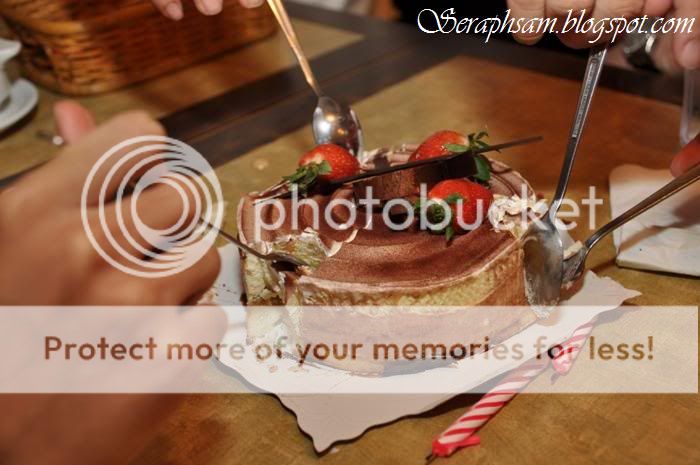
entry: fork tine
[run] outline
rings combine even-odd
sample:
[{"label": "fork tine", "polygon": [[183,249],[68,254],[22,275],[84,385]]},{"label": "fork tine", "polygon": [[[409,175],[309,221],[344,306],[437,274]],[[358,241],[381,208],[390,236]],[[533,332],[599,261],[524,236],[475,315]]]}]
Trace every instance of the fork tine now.
[{"label": "fork tine", "polygon": [[311,266],[307,262],[290,255],[276,253],[274,254],[270,254],[267,258],[273,261],[280,261],[284,262],[289,263],[296,266]]}]

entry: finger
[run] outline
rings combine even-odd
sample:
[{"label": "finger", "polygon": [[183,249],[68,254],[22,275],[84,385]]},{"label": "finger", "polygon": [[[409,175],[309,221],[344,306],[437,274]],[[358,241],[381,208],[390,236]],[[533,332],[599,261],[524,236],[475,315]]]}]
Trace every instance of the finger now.
[{"label": "finger", "polygon": [[[163,278],[159,284],[165,289],[171,289],[163,296],[165,305],[180,305],[195,302],[207,291],[212,287],[221,270],[221,262],[218,250],[212,246],[207,251],[203,257],[193,266],[182,271],[175,275]],[[160,261],[155,260],[156,264]]]},{"label": "finger", "polygon": [[194,0],[195,4],[197,8],[202,14],[207,15],[214,15],[218,14],[222,11],[223,7],[223,0]]},{"label": "finger", "polygon": [[[83,195],[87,206],[93,206],[101,202],[110,202],[132,170],[149,159],[155,159],[142,167],[141,172],[158,161],[159,154],[145,148],[154,145],[154,137],[162,137],[165,133],[161,125],[144,113],[140,112],[130,112],[117,116],[88,135],[77,144],[68,148],[60,159],[63,167],[70,166],[70,184],[66,182],[61,183],[67,201],[79,204]],[[88,186],[84,194],[83,190],[84,186]],[[134,180],[138,176],[134,173]]]},{"label": "finger", "polygon": [[241,5],[247,8],[255,8],[261,6],[264,2],[264,0],[240,0]]},{"label": "finger", "polygon": [[194,300],[198,300],[201,296],[213,286],[216,279],[221,271],[221,257],[218,250],[214,247],[210,247],[206,254],[192,267],[185,270],[173,276],[164,278],[163,286],[173,286],[173,292],[172,303],[177,305],[190,303]]},{"label": "finger", "polygon": [[95,129],[96,125],[93,115],[84,107],[77,102],[69,100],[64,100],[55,104],[53,110],[56,129],[57,134],[62,137],[67,144],[72,144],[91,132]]},{"label": "finger", "polygon": [[[162,247],[164,243],[182,240],[189,236],[198,225],[193,221],[197,211],[196,204],[198,199],[202,198],[200,194],[184,187],[159,184],[154,187],[109,205],[104,210],[104,223],[100,222],[97,211],[92,212],[91,229],[99,228],[99,245],[112,257],[121,263],[129,263],[129,258],[142,259]],[[117,247],[110,243],[106,234],[110,234]]]},{"label": "finger", "polygon": [[696,69],[700,68],[700,2],[697,0],[674,0],[675,12],[674,16],[680,19],[695,19],[695,27],[692,28],[692,32],[681,32],[674,34],[673,48],[676,59],[681,66],[687,69]]},{"label": "finger", "polygon": [[[131,204],[124,209],[126,219],[133,223],[137,221],[141,223],[146,227],[158,231],[163,231],[173,228],[177,228],[189,225],[196,214],[196,204],[201,202],[202,197],[199,192],[190,190],[187,185],[183,186],[179,184],[174,185],[160,184],[133,196],[123,202]],[[201,216],[201,204],[199,210]]]},{"label": "finger", "polygon": [[[545,11],[545,0],[508,0],[508,6],[511,10],[511,14],[517,23],[519,19],[525,19],[540,18],[544,17]],[[531,45],[536,43],[542,38],[543,32],[519,32],[513,34],[514,38],[519,42],[524,44]]]},{"label": "finger", "polygon": [[[595,0],[548,0],[546,8],[546,13],[548,18],[556,18],[558,22],[563,24],[570,14],[572,18],[581,18],[581,13],[585,11],[584,18],[588,18],[591,14],[594,8]],[[576,48],[581,48],[580,39],[580,35],[573,32],[561,33],[557,36],[565,45]]]},{"label": "finger", "polygon": [[643,15],[651,17],[664,17],[668,15],[671,10],[673,4],[673,0],[647,0],[644,8]]},{"label": "finger", "polygon": [[623,18],[628,19],[641,16],[644,10],[646,2],[645,0],[596,0],[592,15],[595,19],[599,20],[607,18],[613,19],[616,18]]},{"label": "finger", "polygon": [[699,163],[700,163],[700,135],[699,135],[681,150],[674,158],[671,165],[671,171],[674,176],[678,176],[682,174]]},{"label": "finger", "polygon": [[[81,138],[61,151],[58,156],[43,166],[29,173],[11,187],[14,204],[23,208],[28,215],[31,211],[45,209],[46,202],[50,200],[53,206],[67,205],[71,206],[80,205],[84,185],[90,180],[89,188],[86,193],[87,205],[95,205],[99,200],[101,191],[105,193],[105,199],[110,200],[125,175],[135,166],[148,158],[155,157],[153,152],[134,153],[153,144],[143,140],[136,142],[134,138],[145,137],[150,140],[164,135],[164,130],[162,126],[143,112],[133,111],[119,115]],[[127,141],[131,143],[119,150],[113,150],[108,157],[104,156],[118,145]],[[107,176],[114,167],[114,174],[107,181]]]},{"label": "finger", "polygon": [[661,34],[657,36],[651,55],[655,67],[666,74],[673,75],[677,75],[681,74],[683,69],[677,61],[673,51],[673,45],[675,38],[673,34]]},{"label": "finger", "polygon": [[[219,273],[221,265],[219,253],[214,247],[208,249],[202,258],[190,267],[173,275],[155,278],[138,277],[116,268],[105,270],[85,297],[86,304],[93,305],[160,306],[179,305],[190,303],[193,299],[209,290],[214,283]],[[139,269],[136,265],[132,265],[134,270],[153,273],[153,271],[144,267]]]},{"label": "finger", "polygon": [[590,14],[593,10],[595,4],[595,0],[548,0],[546,6],[546,13],[547,17],[556,18],[565,18],[569,16],[570,12],[572,16],[579,17],[581,12],[585,10],[587,14]]},{"label": "finger", "polygon": [[[603,24],[599,22],[605,20],[606,30],[610,27],[609,21],[623,18],[628,20],[642,15],[646,4],[645,0],[596,0],[591,16],[596,24]],[[600,30],[594,30],[585,34],[568,34],[565,39],[565,44],[574,48],[583,48],[590,47],[593,43],[610,40],[612,36],[610,32],[602,34]]]},{"label": "finger", "polygon": [[182,4],[180,0],[152,0],[153,4],[159,9],[164,16],[173,20],[178,21],[182,19],[184,15],[183,12]]},{"label": "finger", "polygon": [[[75,204],[80,203],[83,187],[89,181],[89,187],[86,193],[86,205],[96,205],[102,197],[105,202],[110,201],[128,174],[137,166],[152,158],[158,158],[158,154],[144,149],[154,144],[153,137],[162,137],[165,133],[161,125],[144,113],[140,112],[129,112],[116,117],[86,136],[77,143],[67,148],[56,160],[55,171],[62,171],[63,179],[55,179],[46,188],[55,190],[56,194]],[[155,161],[142,168],[147,170]],[[117,149],[120,144],[124,144],[121,148]]]}]

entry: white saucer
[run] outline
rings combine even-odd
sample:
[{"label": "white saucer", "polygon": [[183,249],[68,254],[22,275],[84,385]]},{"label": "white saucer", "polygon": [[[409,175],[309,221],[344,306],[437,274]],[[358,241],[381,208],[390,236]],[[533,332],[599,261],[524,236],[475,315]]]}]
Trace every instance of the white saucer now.
[{"label": "white saucer", "polygon": [[24,79],[18,79],[12,85],[10,92],[10,96],[7,102],[0,106],[0,132],[9,128],[31,112],[37,104],[38,100],[38,90],[32,83]]}]

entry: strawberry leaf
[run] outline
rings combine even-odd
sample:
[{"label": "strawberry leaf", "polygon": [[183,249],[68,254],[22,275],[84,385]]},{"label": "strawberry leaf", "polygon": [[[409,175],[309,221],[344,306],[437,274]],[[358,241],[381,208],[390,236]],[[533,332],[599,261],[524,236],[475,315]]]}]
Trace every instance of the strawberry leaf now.
[{"label": "strawberry leaf", "polygon": [[458,154],[465,153],[470,151],[470,147],[468,146],[463,145],[459,144],[445,144],[443,147],[448,150],[454,154]]},{"label": "strawberry leaf", "polygon": [[443,147],[455,154],[459,154],[468,152],[472,151],[472,152],[484,149],[487,149],[491,146],[483,140],[489,136],[488,131],[482,131],[478,133],[472,133],[467,136],[468,140],[468,145],[454,144],[445,144]]},{"label": "strawberry leaf", "polygon": [[475,180],[481,183],[487,184],[491,179],[491,166],[488,160],[484,155],[478,155],[474,157],[477,170],[476,174],[472,176]]},{"label": "strawberry leaf", "polygon": [[446,240],[449,244],[453,238],[455,234],[455,233],[454,229],[452,225],[448,225],[445,230],[444,232],[445,234]]},{"label": "strawberry leaf", "polygon": [[320,163],[320,165],[318,169],[318,175],[324,175],[331,174],[332,170],[331,166],[328,162],[328,161],[324,160],[324,161]]},{"label": "strawberry leaf", "polygon": [[451,194],[445,198],[445,202],[449,205],[453,205],[458,203],[458,201],[463,200],[464,200],[463,196],[457,193],[452,193],[454,194]]},{"label": "strawberry leaf", "polygon": [[[483,138],[488,136],[487,132],[483,131],[477,134],[471,134],[468,136],[469,142],[469,146],[467,146],[456,144],[446,144],[444,147],[449,150],[454,154],[459,154],[477,151],[483,149],[487,149],[491,146],[482,140]],[[471,178],[476,181],[483,184],[488,184],[491,178],[491,167],[487,158],[481,154],[474,155],[474,159],[477,171]]]},{"label": "strawberry leaf", "polygon": [[415,213],[419,213],[422,207],[422,202],[420,198],[417,200],[416,200],[413,206],[414,210]]},{"label": "strawberry leaf", "polygon": [[283,179],[292,185],[292,187],[302,193],[306,193],[317,181],[319,176],[329,174],[333,171],[330,165],[326,160],[320,163],[311,163],[298,168],[296,172],[290,176],[285,176]]}]

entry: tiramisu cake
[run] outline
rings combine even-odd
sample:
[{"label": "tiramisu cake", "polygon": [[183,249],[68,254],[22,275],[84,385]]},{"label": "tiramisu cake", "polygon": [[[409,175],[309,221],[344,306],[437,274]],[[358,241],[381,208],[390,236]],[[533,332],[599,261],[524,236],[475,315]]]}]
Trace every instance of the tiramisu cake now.
[{"label": "tiramisu cake", "polygon": [[[523,274],[522,228],[515,218],[533,202],[532,190],[520,174],[500,163],[469,151],[485,147],[482,134],[465,137],[448,130],[431,136],[419,147],[407,145],[367,153],[358,161],[338,146],[320,146],[302,158],[299,170],[282,184],[306,194],[301,201],[285,196],[275,199],[276,205],[264,199],[277,191],[281,185],[262,193],[251,193],[242,199],[238,212],[239,236],[245,243],[263,252],[280,251],[298,257],[310,265],[299,267],[271,263],[249,255],[242,258],[242,272],[248,307],[248,338],[266,337],[283,327],[293,344],[349,342],[356,343],[385,340],[398,344],[421,341],[447,344],[477,341],[495,343],[515,334],[535,321],[537,316],[527,308]],[[421,227],[417,218],[421,207],[436,222],[444,217],[446,204],[454,215],[474,216],[474,198],[480,198],[484,221],[470,230],[450,221],[441,231],[429,231]],[[377,360],[366,353],[351,360],[323,360],[327,364],[366,374],[379,374],[405,359]],[[447,163],[426,163],[418,167],[353,181],[352,175],[434,158],[442,160],[462,151],[466,152]],[[415,219],[409,223],[407,206],[419,203],[421,183],[429,199],[444,200],[443,206],[416,207]],[[482,308],[486,306],[522,307],[501,314]],[[358,201],[369,193],[375,201],[370,207]]]}]

